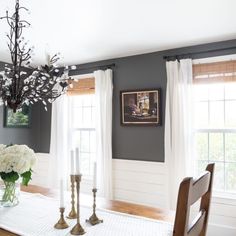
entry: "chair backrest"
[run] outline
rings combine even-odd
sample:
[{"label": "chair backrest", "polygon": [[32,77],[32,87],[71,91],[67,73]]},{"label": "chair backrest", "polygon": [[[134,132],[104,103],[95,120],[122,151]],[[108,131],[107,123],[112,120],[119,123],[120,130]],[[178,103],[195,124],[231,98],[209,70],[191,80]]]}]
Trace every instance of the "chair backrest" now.
[{"label": "chair backrest", "polygon": [[[181,183],[179,189],[176,213],[174,227],[173,236],[206,236],[206,232],[208,223],[209,211],[210,204],[212,192],[213,177],[214,171],[214,163],[207,165],[206,170],[199,178],[195,180],[191,177],[185,178]],[[199,213],[196,217],[191,223],[189,222],[190,208],[197,200],[201,199]]]}]

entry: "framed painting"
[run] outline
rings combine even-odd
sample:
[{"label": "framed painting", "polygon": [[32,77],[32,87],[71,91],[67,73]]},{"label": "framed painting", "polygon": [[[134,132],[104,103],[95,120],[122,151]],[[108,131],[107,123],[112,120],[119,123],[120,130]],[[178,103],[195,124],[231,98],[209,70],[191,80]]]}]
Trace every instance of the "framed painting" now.
[{"label": "framed painting", "polygon": [[124,125],[161,125],[161,116],[160,111],[161,113],[160,104],[161,104],[160,99],[160,93],[161,93],[160,89],[152,89],[148,90],[140,90],[126,91],[122,91],[120,92],[121,114],[121,124]]},{"label": "framed painting", "polygon": [[5,106],[4,109],[4,127],[11,128],[29,128],[31,124],[31,107],[26,105],[23,105],[22,108],[21,108],[14,113],[13,110]]}]

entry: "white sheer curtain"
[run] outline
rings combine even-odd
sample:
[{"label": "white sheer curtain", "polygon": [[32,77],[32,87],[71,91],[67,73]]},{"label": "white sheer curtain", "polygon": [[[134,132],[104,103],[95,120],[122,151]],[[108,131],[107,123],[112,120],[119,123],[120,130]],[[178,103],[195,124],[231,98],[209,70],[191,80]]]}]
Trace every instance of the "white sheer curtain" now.
[{"label": "white sheer curtain", "polygon": [[71,145],[71,130],[70,123],[71,125],[70,116],[70,108],[69,103],[70,98],[66,95],[62,95],[62,96],[52,103],[51,129],[50,157],[50,163],[49,172],[50,170],[49,187],[53,188],[58,187],[59,181],[62,177],[65,181],[65,184],[67,184],[67,180],[69,175],[68,170],[69,172],[69,163],[70,159],[69,156],[69,152],[71,148],[70,143]]},{"label": "white sheer curtain", "polygon": [[191,162],[193,159],[193,129],[192,125],[193,121],[193,113],[192,90],[192,59],[186,59],[179,61],[171,61],[166,63],[167,73],[167,85],[166,100],[165,123],[165,160],[167,164],[169,172],[169,194],[168,192],[170,209],[175,209],[177,198],[179,185],[183,178],[193,174]]},{"label": "white sheer curtain", "polygon": [[98,184],[99,192],[107,199],[113,199],[112,182],[112,97],[113,93],[112,72],[111,68],[105,71],[99,70],[94,72],[95,82],[95,86],[96,108],[97,112],[96,123],[96,132],[97,154],[98,176]]}]

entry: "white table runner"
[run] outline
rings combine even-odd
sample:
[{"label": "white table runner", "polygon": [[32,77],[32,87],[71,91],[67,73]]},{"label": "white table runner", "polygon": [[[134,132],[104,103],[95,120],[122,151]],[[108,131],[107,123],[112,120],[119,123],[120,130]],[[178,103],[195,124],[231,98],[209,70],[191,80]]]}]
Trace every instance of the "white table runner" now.
[{"label": "white table runner", "polygon": [[[59,218],[58,201],[54,199],[43,196],[44,195],[36,194],[22,193],[19,206],[11,208],[0,208],[0,227],[14,233],[24,236],[68,236],[71,228],[75,225],[76,221],[74,220],[67,220],[67,223],[71,226],[67,229],[63,230],[57,230],[53,227]],[[81,223],[86,232],[86,236],[172,236],[172,225],[166,222],[158,221],[146,218],[133,216],[126,214],[100,209],[97,212],[98,217],[104,220],[104,223],[95,226],[91,226],[85,222],[85,218],[89,218],[92,212],[91,208],[81,206]],[[65,213],[68,214],[69,209],[69,202]]]}]

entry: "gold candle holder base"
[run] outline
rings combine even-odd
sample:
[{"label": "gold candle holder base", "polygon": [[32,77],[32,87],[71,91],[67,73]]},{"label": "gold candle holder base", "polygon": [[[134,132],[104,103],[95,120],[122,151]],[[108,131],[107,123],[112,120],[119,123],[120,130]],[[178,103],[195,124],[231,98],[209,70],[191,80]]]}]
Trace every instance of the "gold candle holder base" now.
[{"label": "gold candle holder base", "polygon": [[71,205],[72,207],[70,212],[68,216],[66,217],[69,219],[75,219],[77,218],[77,214],[75,208],[75,175],[70,175],[71,183]]},{"label": "gold candle holder base", "polygon": [[66,218],[71,219],[76,219],[77,217],[77,215],[76,211],[72,209],[71,211]]},{"label": "gold candle holder base", "polygon": [[82,227],[78,222],[72,229],[70,232],[72,235],[82,235],[86,233]]},{"label": "gold candle holder base", "polygon": [[95,225],[101,223],[103,223],[103,220],[101,220],[95,215],[97,214],[93,214],[90,218],[86,220],[86,222],[92,224],[90,225]]},{"label": "gold candle holder base", "polygon": [[54,228],[59,229],[65,229],[69,227],[64,218],[64,214],[65,208],[60,208],[60,218],[58,222],[54,225]]},{"label": "gold candle holder base", "polygon": [[95,225],[101,223],[103,223],[103,220],[99,219],[96,214],[96,196],[97,190],[95,187],[93,190],[92,188],[93,196],[93,212],[92,216],[88,219],[87,218],[86,222],[92,224],[90,225]]},{"label": "gold candle holder base", "polygon": [[80,197],[80,184],[82,175],[80,174],[76,175],[74,175],[74,180],[76,184],[77,196],[77,222],[75,226],[74,226],[70,232],[73,235],[82,235],[86,233],[82,227],[80,223],[80,203],[79,199],[80,201],[79,195]]}]

